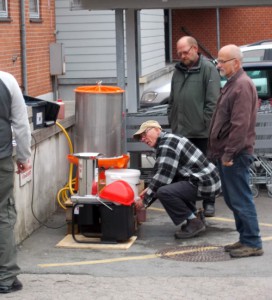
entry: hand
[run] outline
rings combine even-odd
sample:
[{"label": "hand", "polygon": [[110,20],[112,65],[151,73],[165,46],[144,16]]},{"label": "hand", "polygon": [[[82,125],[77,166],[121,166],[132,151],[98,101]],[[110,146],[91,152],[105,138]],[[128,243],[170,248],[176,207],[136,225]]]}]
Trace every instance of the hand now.
[{"label": "hand", "polygon": [[143,199],[145,194],[147,190],[147,188],[145,189],[140,193],[139,197]]},{"label": "hand", "polygon": [[222,162],[223,166],[227,166],[228,167],[233,165],[233,160],[226,162]]},{"label": "hand", "polygon": [[30,168],[31,170],[31,164],[29,160],[27,160],[27,161],[23,163],[23,162],[18,161],[16,162],[17,164],[18,171],[17,169],[16,173],[18,174],[23,173],[29,170]]},{"label": "hand", "polygon": [[136,210],[142,210],[140,209],[144,208],[143,198],[140,198],[140,197],[136,200],[135,205]]}]

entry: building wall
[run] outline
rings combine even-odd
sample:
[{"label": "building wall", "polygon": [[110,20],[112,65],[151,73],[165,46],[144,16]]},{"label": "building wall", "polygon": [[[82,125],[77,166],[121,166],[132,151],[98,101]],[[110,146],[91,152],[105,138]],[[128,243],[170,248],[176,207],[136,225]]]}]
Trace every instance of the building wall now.
[{"label": "building wall", "polygon": [[1,35],[0,44],[0,62],[1,70],[12,73],[18,81],[20,85],[22,84],[21,71],[21,57],[20,34],[20,26],[19,22],[20,18],[19,11],[19,1],[10,1],[9,8],[9,13],[11,20],[4,21],[4,20],[0,22],[0,37]]},{"label": "building wall", "polygon": [[[49,44],[55,41],[55,11],[55,1],[40,0],[40,7],[41,19],[37,22],[32,22],[29,18],[29,1],[25,0],[25,4],[26,17],[25,15],[26,27],[27,70],[28,95],[36,97],[43,94],[51,93],[52,89],[51,78],[49,72]],[[12,73],[18,81],[21,88],[23,83],[22,74],[20,23],[20,1],[8,1],[9,19],[0,21],[0,50],[0,60],[1,70]]]},{"label": "building wall", "polygon": [[239,8],[222,9],[221,12],[221,20],[220,25],[222,33],[221,34],[221,47],[227,44],[234,43],[238,45],[242,45],[265,39],[272,39],[272,6],[268,7]]},{"label": "building wall", "polygon": [[[63,99],[74,99],[74,88],[80,85],[92,85],[102,79],[104,84],[116,84],[117,77],[116,68],[116,41],[115,12],[111,10],[95,11],[81,10],[71,11],[67,0],[56,0],[56,10],[57,42],[64,44],[66,71],[65,75],[59,76],[59,84],[60,94]],[[164,17],[163,10],[141,10],[139,13],[139,59],[139,76],[143,76],[149,73],[159,70],[165,66],[164,39]]]},{"label": "building wall", "polygon": [[163,10],[142,10],[140,13],[140,29],[141,61],[141,76],[154,72],[164,67],[165,67],[165,48],[164,25],[164,15]]},{"label": "building wall", "polygon": [[[50,127],[43,129],[39,132],[32,132],[37,141],[41,136],[45,139],[37,142],[37,144],[32,146],[32,179],[23,186],[20,183],[19,176],[15,173],[14,192],[17,214],[17,221],[15,227],[15,233],[16,243],[20,243],[32,233],[35,229],[39,228],[41,224],[36,220],[38,219],[41,223],[46,222],[50,215],[54,213],[59,205],[57,199],[58,192],[68,183],[69,165],[66,157],[69,153],[69,149],[66,136],[61,131],[57,134],[58,129],[55,124],[56,128]],[[69,136],[73,136],[73,127],[65,128]],[[14,159],[14,167],[16,170],[16,164]],[[66,127],[65,123],[61,124]],[[56,133],[52,135],[52,131]],[[51,226],[49,222],[47,226]]]},{"label": "building wall", "polygon": [[50,93],[52,90],[52,79],[50,75],[49,56],[49,44],[55,42],[55,1],[49,0],[40,0],[40,4],[41,22],[36,23],[30,22],[28,18],[26,18],[27,42],[27,65],[28,69],[27,71],[28,77],[29,95],[33,96],[37,96],[43,94]]},{"label": "building wall", "polygon": [[[247,44],[259,40],[272,38],[272,18],[270,17],[272,13],[272,7],[250,7],[246,8],[224,8],[219,10],[220,26],[220,43],[221,47],[227,44],[233,43],[239,45]],[[172,48],[173,58],[177,60],[176,51],[176,43],[180,36],[186,35],[182,30],[184,27],[211,52],[215,58],[217,55],[217,34],[216,29],[217,25],[216,18],[216,9],[183,9],[181,10],[173,10],[172,13],[173,35]]]}]

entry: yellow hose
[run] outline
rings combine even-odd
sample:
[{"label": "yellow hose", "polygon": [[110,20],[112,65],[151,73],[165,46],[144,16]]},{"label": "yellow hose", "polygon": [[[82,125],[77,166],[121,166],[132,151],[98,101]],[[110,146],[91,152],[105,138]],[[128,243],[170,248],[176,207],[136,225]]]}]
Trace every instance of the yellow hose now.
[{"label": "yellow hose", "polygon": [[[67,209],[65,205],[65,203],[70,197],[70,196],[74,194],[75,190],[74,191],[74,187],[76,180],[76,178],[72,178],[73,174],[73,165],[71,162],[69,165],[69,175],[68,182],[64,187],[59,190],[57,196],[57,200],[59,204],[63,209]],[[66,137],[68,142],[70,154],[73,154],[73,146],[70,138],[67,132],[63,126],[58,122],[56,122],[56,125],[61,128],[61,129]]]}]

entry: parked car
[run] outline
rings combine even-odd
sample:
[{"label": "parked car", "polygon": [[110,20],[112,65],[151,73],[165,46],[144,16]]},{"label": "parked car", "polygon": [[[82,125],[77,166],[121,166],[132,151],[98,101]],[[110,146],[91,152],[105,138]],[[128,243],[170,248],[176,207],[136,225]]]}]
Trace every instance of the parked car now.
[{"label": "parked car", "polygon": [[[261,105],[260,109],[264,107],[268,102],[271,103],[272,95],[272,60],[270,61],[248,62],[243,62],[243,68],[252,79],[256,87],[260,101],[260,105]],[[167,104],[170,93],[171,87],[171,82],[166,82],[164,85],[155,89],[148,90],[144,92],[140,101],[141,107],[144,108],[156,106],[156,105]],[[225,85],[226,80],[222,78],[221,82],[221,86]]]},{"label": "parked car", "polygon": [[144,91],[140,100],[140,106],[143,108],[152,107],[156,105],[158,105],[167,104],[171,88],[171,82],[167,82],[167,83],[154,89],[151,88]]},{"label": "parked car", "polygon": [[245,45],[243,46],[255,46],[259,45],[272,44],[272,39],[264,39],[266,40],[261,40],[256,42]]},{"label": "parked car", "polygon": [[259,111],[261,111],[272,112],[272,61],[262,61],[260,62],[243,63],[243,67],[244,69],[252,80],[256,87],[259,99]]},{"label": "parked car", "polygon": [[243,61],[246,62],[254,62],[272,60],[272,42],[270,43],[257,45],[249,46],[250,45],[240,47],[242,52],[243,52]]}]

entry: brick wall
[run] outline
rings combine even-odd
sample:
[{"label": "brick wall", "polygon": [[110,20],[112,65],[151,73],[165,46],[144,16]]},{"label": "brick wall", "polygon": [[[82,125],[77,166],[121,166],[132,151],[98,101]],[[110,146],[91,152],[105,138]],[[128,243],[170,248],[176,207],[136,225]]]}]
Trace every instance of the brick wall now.
[{"label": "brick wall", "polygon": [[[11,21],[0,22],[0,37],[1,35],[0,44],[0,70],[5,71],[12,73],[16,78],[21,85],[21,68],[20,37],[19,14],[19,1],[9,1],[9,9]],[[14,63],[12,59],[15,59]]]},{"label": "brick wall", "polygon": [[[233,43],[239,45],[245,44],[264,39],[272,39],[272,7],[250,7],[248,8],[224,8],[219,10],[220,16],[220,43],[221,47],[227,44]],[[173,46],[173,58],[177,60],[176,51],[176,42],[181,36],[186,35],[182,30],[182,27],[184,27],[211,52],[215,58],[217,55],[216,10],[216,9],[181,9],[172,11],[173,37],[172,36]]]},{"label": "brick wall", "polygon": [[[25,19],[26,23],[26,35],[27,43],[26,47],[27,57],[27,72],[28,94],[33,97],[51,92],[52,90],[51,78],[49,74],[49,44],[55,41],[55,37],[54,33],[55,29],[55,16],[54,12],[55,8],[55,1],[40,0],[40,11],[41,19],[37,22],[31,22],[29,16],[28,1],[25,1],[26,5],[25,7],[26,15]],[[22,75],[20,33],[20,1],[8,1],[9,5],[9,20],[0,22],[0,62],[1,70],[9,72],[15,76],[18,81],[20,86],[22,87]]]}]

